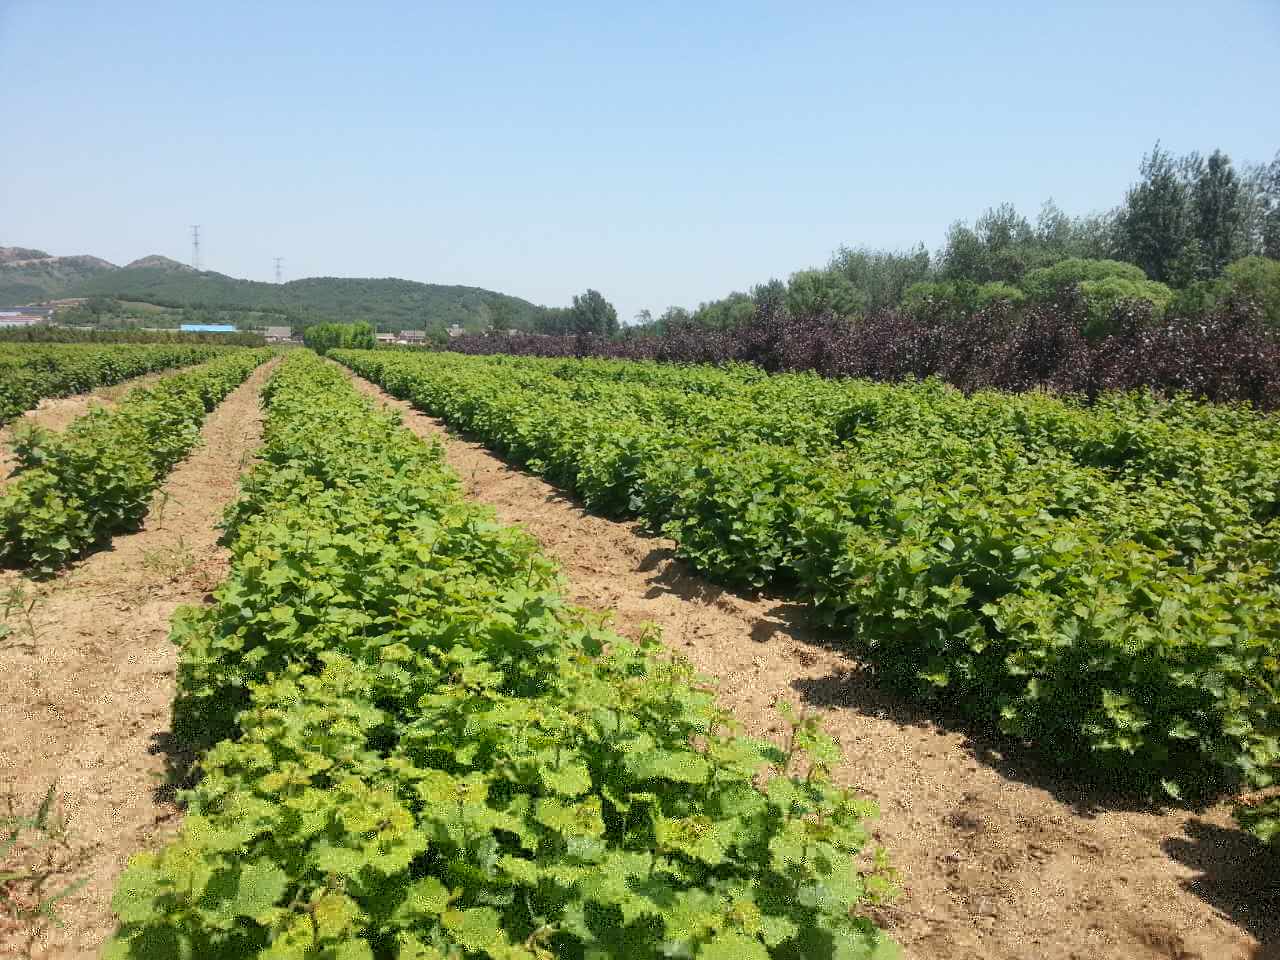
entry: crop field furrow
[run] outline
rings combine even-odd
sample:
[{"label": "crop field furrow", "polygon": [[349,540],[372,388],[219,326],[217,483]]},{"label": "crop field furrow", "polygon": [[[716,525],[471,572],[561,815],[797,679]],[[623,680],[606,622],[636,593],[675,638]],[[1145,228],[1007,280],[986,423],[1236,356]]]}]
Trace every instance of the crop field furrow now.
[{"label": "crop field furrow", "polygon": [[[628,522],[593,514],[552,486],[357,376],[356,387],[402,414],[405,424],[422,438],[443,442],[446,458],[470,498],[493,507],[500,521],[527,529],[562,568],[570,601],[615,615],[616,628],[632,636],[654,624],[665,645],[717,680],[718,699],[755,737],[778,735],[778,701],[799,701],[844,748],[845,760],[832,769],[835,781],[867,792],[886,813],[876,825],[877,837],[890,851],[905,894],[883,912],[887,928],[912,960],[981,956],[990,960],[1023,960],[1030,942],[1046,960],[1088,957],[1160,958],[1150,942],[1180,942],[1187,955],[1246,960],[1258,941],[1280,936],[1280,915],[1266,920],[1265,893],[1273,866],[1263,850],[1233,824],[1230,802],[1193,810],[1115,803],[1108,791],[1083,788],[1068,770],[1056,775],[999,736],[959,730],[934,704],[918,703],[883,688],[865,662],[815,630],[797,599],[747,593],[710,582],[674,555],[674,543]],[[1212,906],[1196,892],[1229,876]],[[1254,907],[1252,934],[1228,918]],[[1201,885],[1180,883],[1191,863],[1206,875]],[[1212,846],[1192,838],[1217,837]]]},{"label": "crop field furrow", "polygon": [[26,427],[34,426],[49,430],[63,430],[78,418],[96,408],[111,409],[135,388],[153,386],[169,373],[162,371],[138,376],[117,384],[95,388],[87,392],[59,398],[48,398],[0,428],[0,486],[4,483],[19,463],[12,449],[14,435]]},{"label": "crop field furrow", "polygon": [[0,343],[0,426],[37,405],[43,399],[61,397],[83,392],[101,386],[119,383],[147,373],[191,365],[209,360],[227,351],[225,347],[194,345],[85,344],[47,343],[34,344]]},{"label": "crop field furrow", "polygon": [[[748,430],[735,442],[734,425],[757,410],[749,400],[723,407],[713,427],[686,429],[653,413],[648,384],[629,402],[634,377],[618,376],[609,388],[610,364],[586,360],[578,377],[563,374],[572,362],[338,350],[336,359],[611,514],[636,516],[673,539],[692,565],[724,582],[793,591],[809,601],[820,618],[874,663],[883,680],[923,698],[945,700],[978,723],[1035,745],[1083,778],[1190,803],[1248,785],[1269,786],[1280,754],[1280,579],[1277,575],[1276,477],[1280,466],[1273,416],[1134,395],[1085,408],[1048,397],[1018,397],[1022,417],[1000,412],[991,396],[968,397],[933,384],[892,388],[848,382],[837,433],[846,439],[825,449],[761,441]],[[1162,425],[1195,466],[1190,482],[1171,475],[1161,442],[1140,439]],[[769,389],[805,397],[809,379],[779,377]],[[570,381],[593,386],[589,402],[565,394]],[[812,415],[815,422],[828,422],[833,403]],[[700,385],[715,374],[691,373]],[[658,376],[679,379],[679,367]]]},{"label": "crop field furrow", "polygon": [[148,510],[152,495],[170,469],[194,447],[205,416],[271,354],[263,349],[219,353],[213,360],[130,392],[111,410],[97,408],[76,419],[61,433],[30,425],[14,430],[13,449],[17,462],[15,474],[0,493],[0,564],[25,568],[48,576],[91,547],[108,542],[113,533],[136,526]]},{"label": "crop field furrow", "polygon": [[[96,552],[58,578],[32,583],[13,571],[0,572],[0,589],[10,603],[19,598],[24,614],[9,608],[0,640],[0,695],[6,722],[0,725],[0,797],[16,796],[18,810],[34,810],[51,785],[69,822],[68,855],[82,865],[70,875],[56,871],[47,886],[53,893],[87,880],[57,904],[58,925],[51,925],[36,945],[33,956],[75,960],[95,959],[115,923],[110,907],[112,889],[129,856],[170,836],[180,821],[172,790],[185,761],[169,733],[176,653],[168,638],[170,616],[180,604],[199,603],[226,573],[226,551],[218,545],[218,523],[224,508],[236,498],[239,477],[261,438],[258,395],[270,369],[264,364],[211,413],[201,428],[202,443],[167,476],[141,529],[115,537],[110,550]],[[21,955],[19,932],[0,925],[0,956]]]},{"label": "crop field furrow", "polygon": [[122,925],[106,957],[219,956],[582,958],[593,957],[888,958],[898,951],[867,916],[892,887],[883,856],[869,847],[870,803],[828,782],[839,751],[812,718],[792,716],[779,743],[745,738],[686,664],[661,655],[653,638],[625,639],[563,602],[558,575],[527,534],[495,523],[487,510],[465,502],[437,447],[425,444],[358,394],[339,370],[306,354],[289,356],[267,388],[266,446],[227,522],[233,568],[209,607],[190,610],[174,622],[179,661],[175,733],[205,745],[182,832],[165,850],[134,858],[113,901]]}]

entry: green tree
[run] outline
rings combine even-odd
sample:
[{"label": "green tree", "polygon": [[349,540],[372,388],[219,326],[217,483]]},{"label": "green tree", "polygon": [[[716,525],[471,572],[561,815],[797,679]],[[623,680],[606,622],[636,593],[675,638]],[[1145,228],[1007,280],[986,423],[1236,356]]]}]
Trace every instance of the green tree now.
[{"label": "green tree", "polygon": [[775,278],[771,278],[768,282],[754,286],[751,290],[751,295],[758,312],[775,311],[782,309],[785,305],[786,297],[786,284]]},{"label": "green tree", "polygon": [[516,320],[515,312],[509,303],[503,300],[499,299],[487,305],[487,315],[486,330],[491,333],[502,333],[515,328]]},{"label": "green tree", "polygon": [[[1017,283],[1024,273],[1056,258],[1050,247],[1025,217],[1010,204],[1004,203],[985,211],[971,228],[960,222],[951,226],[940,258],[939,278],[943,280],[965,280],[980,284],[992,282]],[[1064,226],[1053,210],[1049,210],[1043,233],[1053,242],[1066,243],[1062,234]]]},{"label": "green tree", "polygon": [[1280,150],[1276,156],[1264,170],[1259,178],[1261,186],[1261,207],[1260,252],[1268,258],[1280,260]]},{"label": "green tree", "polygon": [[1068,256],[1089,259],[1113,259],[1117,250],[1117,219],[1115,210],[1103,213],[1095,213],[1074,219],[1072,240],[1068,252]]},{"label": "green tree", "polygon": [[692,321],[697,325],[713,329],[732,329],[751,319],[755,312],[755,303],[752,297],[746,293],[734,292],[723,298],[701,304],[692,316]]},{"label": "green tree", "polygon": [[1271,328],[1280,329],[1280,261],[1267,257],[1252,256],[1240,259],[1227,266],[1221,277],[1214,281],[1199,281],[1179,292],[1173,309],[1182,315],[1193,316],[1211,311],[1233,299],[1244,299],[1252,301],[1262,310],[1264,320]]},{"label": "green tree", "polygon": [[1047,300],[1080,283],[1115,278],[1136,282],[1148,281],[1147,277],[1141,268],[1133,264],[1112,260],[1101,260],[1078,258],[1070,258],[1050,266],[1029,272],[1024,278],[1021,287],[1034,300]]},{"label": "green tree", "polygon": [[1188,214],[1188,190],[1186,180],[1172,156],[1157,143],[1151,153],[1144,156],[1140,166],[1140,181],[1128,190],[1117,224],[1117,232],[1121,257],[1139,266],[1147,276],[1161,282],[1172,283],[1185,280],[1192,238]]},{"label": "green tree", "polygon": [[1238,229],[1242,220],[1244,199],[1240,180],[1232,167],[1228,156],[1216,149],[1205,162],[1194,156],[1190,179],[1191,234],[1197,244],[1199,261],[1197,274],[1202,277],[1218,277],[1238,252]]},{"label": "green tree", "polygon": [[1033,252],[1028,259],[1034,262],[1031,269],[1069,258],[1103,259],[1109,257],[1114,245],[1114,214],[1106,213],[1074,218],[1064,213],[1050,198],[1043,204],[1034,229]]},{"label": "green tree", "polygon": [[570,332],[578,335],[593,334],[611,336],[617,333],[619,326],[617,311],[599,292],[589,288],[585,293],[575,296],[568,316]]},{"label": "green tree", "polygon": [[535,318],[532,326],[535,332],[548,335],[562,335],[570,332],[570,323],[569,319],[570,309],[566,307],[543,307]]},{"label": "green tree", "polygon": [[868,311],[878,311],[897,305],[902,299],[905,290],[913,284],[928,280],[931,274],[931,258],[924,246],[920,245],[910,251],[900,252],[842,247],[833,256],[828,266],[829,271],[843,276],[858,292],[858,299]]},{"label": "green tree", "polygon": [[969,315],[1000,303],[1018,305],[1027,298],[1024,292],[1017,287],[998,281],[980,284],[967,280],[945,280],[941,281],[926,281],[914,284],[905,291],[902,300],[902,307],[911,314],[938,319],[955,319]]},{"label": "green tree", "polygon": [[1031,299],[1043,302],[1070,290],[1078,292],[1084,299],[1088,318],[1084,331],[1090,337],[1110,332],[1111,319],[1115,310],[1122,302],[1135,301],[1146,303],[1155,315],[1163,315],[1174,301],[1174,292],[1164,284],[1150,280],[1137,265],[1117,261],[1073,258],[1027,273],[1021,287]]},{"label": "green tree", "polygon": [[665,331],[678,326],[682,326],[691,322],[692,316],[687,309],[677,306],[669,306],[655,322],[659,331]]},{"label": "green tree", "polygon": [[367,323],[340,324],[336,323],[322,323],[309,326],[303,332],[304,345],[322,355],[333,349],[373,349],[376,345],[376,337],[373,327]]},{"label": "green tree", "polygon": [[1116,309],[1123,303],[1142,303],[1147,305],[1155,317],[1163,316],[1175,298],[1174,291],[1165,284],[1148,280],[1137,281],[1116,277],[1109,277],[1098,280],[1082,281],[1077,287],[1085,302],[1088,320],[1083,331],[1087,336],[1094,337],[1113,332],[1113,320]]},{"label": "green tree", "polygon": [[841,274],[824,270],[805,270],[793,274],[789,281],[785,298],[786,306],[793,316],[815,316],[829,312],[842,317],[857,313],[865,308],[864,295],[859,291]]},{"label": "green tree", "polygon": [[1222,283],[1230,295],[1252,299],[1262,308],[1266,321],[1271,327],[1280,328],[1280,260],[1257,256],[1240,259],[1225,268]]}]

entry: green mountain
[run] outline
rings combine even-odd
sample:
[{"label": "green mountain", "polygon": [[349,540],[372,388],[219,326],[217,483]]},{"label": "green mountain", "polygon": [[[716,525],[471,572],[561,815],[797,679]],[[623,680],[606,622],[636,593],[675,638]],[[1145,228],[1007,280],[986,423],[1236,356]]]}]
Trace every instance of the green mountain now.
[{"label": "green mountain", "polygon": [[104,260],[90,256],[54,257],[41,250],[16,247],[0,247],[0,305],[17,305],[70,295],[64,292],[103,273],[118,271],[118,267]]},{"label": "green mountain", "polygon": [[491,327],[529,329],[545,309],[522,299],[482,288],[424,283],[392,278],[308,278],[277,284],[239,279],[211,271],[200,271],[162,256],[148,256],[121,267],[93,257],[52,257],[42,251],[19,248],[0,248],[0,305],[15,305],[50,299],[92,297],[206,311],[225,311],[275,315],[279,322],[306,322],[322,320],[367,321],[384,330],[418,329],[441,330],[455,323],[471,331]]}]

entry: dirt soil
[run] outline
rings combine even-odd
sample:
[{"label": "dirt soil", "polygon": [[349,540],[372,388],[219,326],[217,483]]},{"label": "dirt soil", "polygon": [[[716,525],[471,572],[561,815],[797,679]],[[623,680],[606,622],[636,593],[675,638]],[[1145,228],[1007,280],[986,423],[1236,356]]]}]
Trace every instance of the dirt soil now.
[{"label": "dirt soil", "polygon": [[72,421],[95,407],[111,408],[128,392],[134,388],[154,385],[159,379],[178,371],[169,370],[147,374],[113,385],[98,388],[92,391],[63,398],[46,398],[33,408],[0,429],[0,485],[9,477],[16,465],[10,446],[14,427],[19,424],[30,424],[58,431],[65,429]]},{"label": "dirt soil", "polygon": [[773,705],[785,698],[817,710],[846,753],[836,779],[877,799],[882,812],[875,833],[901,873],[904,896],[878,916],[912,960],[1275,960],[1280,957],[1280,870],[1274,857],[1233,826],[1225,803],[1199,811],[1145,809],[1056,778],[1007,742],[939,722],[937,712],[883,690],[856,659],[837,648],[834,639],[807,626],[802,606],[785,600],[745,596],[707,582],[674,557],[673,542],[591,514],[542,480],[519,470],[357,377],[361,389],[404,413],[406,425],[422,436],[444,439],[449,463],[462,477],[469,496],[492,505],[503,522],[524,525],[562,565],[571,601],[586,607],[616,611],[616,626],[632,633],[648,622],[660,625],[665,642],[719,682],[720,696],[752,735],[779,738],[783,729]]},{"label": "dirt soil", "polygon": [[[91,880],[59,909],[66,928],[54,931],[36,955],[63,958],[95,957],[114,925],[109,903],[115,881],[131,854],[155,846],[178,825],[169,770],[182,768],[184,759],[169,735],[176,651],[168,640],[170,616],[179,604],[200,603],[227,572],[227,552],[216,543],[222,511],[238,495],[238,480],[261,440],[258,394],[269,372],[264,365],[209,415],[202,429],[203,443],[169,475],[141,531],[116,537],[110,547],[92,555],[53,580],[36,584],[11,571],[0,573],[0,614],[5,592],[15,588],[36,599],[30,621],[12,610],[6,621],[14,633],[0,641],[0,796],[16,794],[19,810],[33,811],[54,781],[77,849],[84,851],[88,862],[75,874]],[[0,937],[0,957],[17,945]]]}]

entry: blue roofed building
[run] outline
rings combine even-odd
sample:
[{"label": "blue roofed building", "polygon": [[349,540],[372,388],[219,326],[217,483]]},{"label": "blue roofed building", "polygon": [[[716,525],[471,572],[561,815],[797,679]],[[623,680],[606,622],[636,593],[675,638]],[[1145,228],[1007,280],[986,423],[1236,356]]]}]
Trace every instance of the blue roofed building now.
[{"label": "blue roofed building", "polygon": [[189,333],[226,333],[233,334],[237,332],[237,328],[233,325],[229,324],[207,324],[189,323],[180,325],[180,332]]}]

